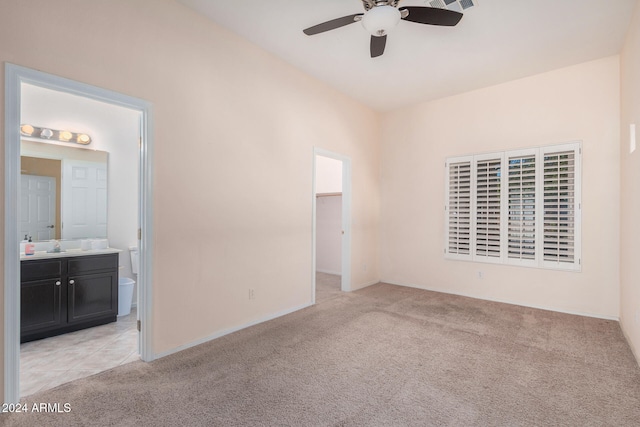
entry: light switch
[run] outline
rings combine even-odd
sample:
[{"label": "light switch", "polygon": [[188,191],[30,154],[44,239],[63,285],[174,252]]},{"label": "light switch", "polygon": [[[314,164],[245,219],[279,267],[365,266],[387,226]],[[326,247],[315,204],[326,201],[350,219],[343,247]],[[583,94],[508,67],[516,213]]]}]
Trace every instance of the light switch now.
[{"label": "light switch", "polygon": [[636,125],[634,124],[630,124],[630,153],[633,153],[636,149]]}]

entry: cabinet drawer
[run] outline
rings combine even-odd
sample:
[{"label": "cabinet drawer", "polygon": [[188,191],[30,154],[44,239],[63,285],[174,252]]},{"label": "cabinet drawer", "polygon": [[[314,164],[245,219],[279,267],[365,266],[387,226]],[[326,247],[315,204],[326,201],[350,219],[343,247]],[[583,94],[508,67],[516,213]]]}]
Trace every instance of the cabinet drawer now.
[{"label": "cabinet drawer", "polygon": [[113,270],[117,271],[118,265],[118,254],[111,254],[107,255],[97,255],[72,258],[68,259],[68,275],[74,275],[98,271]]},{"label": "cabinet drawer", "polygon": [[21,264],[21,282],[55,278],[60,278],[63,272],[62,268],[63,264],[61,259],[55,259],[51,260],[44,260],[22,261]]}]

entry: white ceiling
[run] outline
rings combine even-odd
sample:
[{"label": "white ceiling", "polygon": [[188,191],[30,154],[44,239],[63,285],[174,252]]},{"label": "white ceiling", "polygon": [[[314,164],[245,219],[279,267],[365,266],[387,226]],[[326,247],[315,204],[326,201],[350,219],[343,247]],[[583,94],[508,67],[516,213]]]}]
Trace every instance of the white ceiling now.
[{"label": "white ceiling", "polygon": [[[402,21],[389,36],[384,56],[372,59],[369,53],[369,34],[358,23],[313,36],[304,35],[302,29],[331,19],[364,11],[361,0],[177,0],[221,25],[344,93],[379,111],[388,111],[419,102],[439,98],[619,53],[637,0],[477,0],[478,5],[467,10],[461,22],[455,27],[438,27]],[[399,6],[426,6],[425,0],[403,0]]]}]

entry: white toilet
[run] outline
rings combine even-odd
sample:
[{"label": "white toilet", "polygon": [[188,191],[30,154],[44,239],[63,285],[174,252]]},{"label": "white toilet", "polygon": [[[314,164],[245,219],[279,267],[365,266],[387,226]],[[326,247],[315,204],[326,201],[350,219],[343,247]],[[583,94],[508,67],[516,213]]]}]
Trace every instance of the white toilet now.
[{"label": "white toilet", "polygon": [[[130,314],[132,303],[133,294],[135,282],[133,279],[125,277],[119,277],[118,316],[125,316]],[[136,275],[138,274],[138,248],[132,245],[129,250],[131,261],[132,273]]]},{"label": "white toilet", "polygon": [[132,272],[135,275],[139,274],[138,273],[138,247],[136,246],[131,246],[128,248],[129,250],[131,262]]}]

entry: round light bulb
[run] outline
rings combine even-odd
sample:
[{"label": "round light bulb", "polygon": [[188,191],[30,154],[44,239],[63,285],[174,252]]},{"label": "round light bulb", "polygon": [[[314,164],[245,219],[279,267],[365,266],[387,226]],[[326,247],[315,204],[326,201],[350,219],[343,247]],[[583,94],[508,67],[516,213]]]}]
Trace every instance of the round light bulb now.
[{"label": "round light bulb", "polygon": [[374,36],[380,37],[385,35],[397,25],[401,19],[401,12],[396,8],[391,6],[385,5],[383,6],[378,6],[373,8],[364,14],[361,21],[363,26],[368,32]]},{"label": "round light bulb", "polygon": [[69,141],[72,137],[73,136],[71,132],[69,131],[60,131],[59,136],[61,141]]},{"label": "round light bulb", "polygon": [[30,136],[34,133],[34,129],[35,130],[33,126],[26,124],[24,125],[22,125],[20,129],[22,134]]},{"label": "round light bulb", "polygon": [[90,142],[90,138],[88,135],[84,134],[80,134],[77,139],[78,143],[83,144],[87,144]]},{"label": "round light bulb", "polygon": [[50,129],[45,128],[43,129],[42,130],[40,136],[43,138],[49,139],[50,138],[53,136],[53,131]]}]

